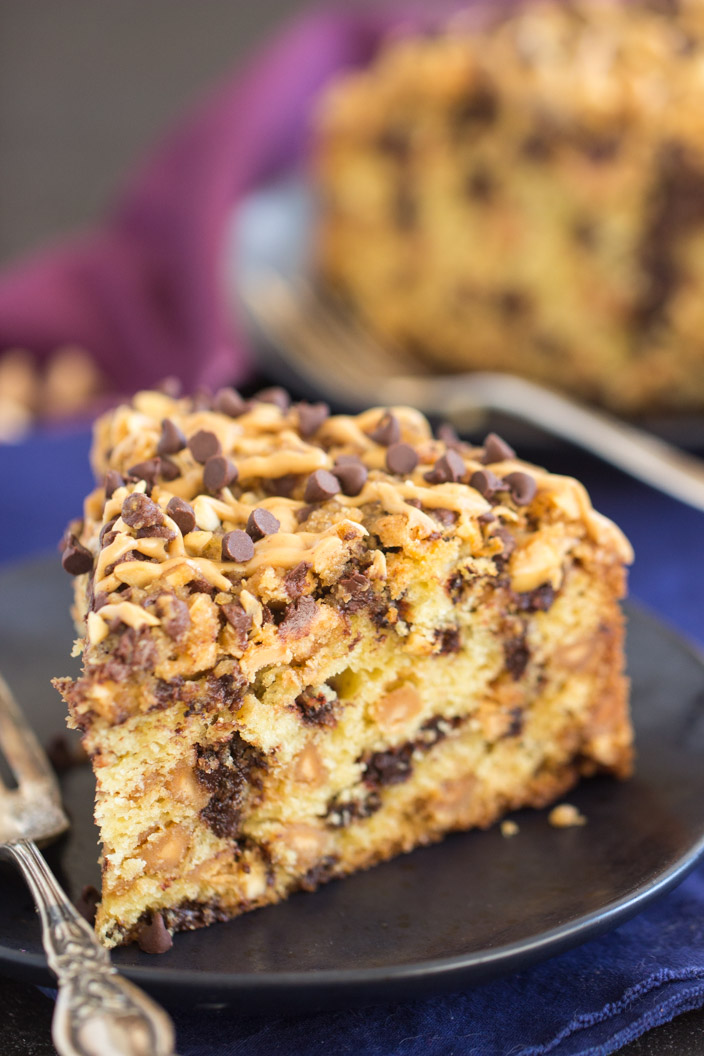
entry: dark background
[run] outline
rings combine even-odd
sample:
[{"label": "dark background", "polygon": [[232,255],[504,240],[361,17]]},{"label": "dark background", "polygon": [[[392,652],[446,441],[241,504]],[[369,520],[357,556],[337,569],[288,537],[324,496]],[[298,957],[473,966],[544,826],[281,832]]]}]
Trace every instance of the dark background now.
[{"label": "dark background", "polygon": [[[63,234],[96,220],[136,158],[222,75],[237,65],[277,26],[307,6],[299,0],[0,0],[0,265]],[[0,1051],[5,1056],[45,1056],[55,1051],[49,1040],[51,1001],[34,988],[0,978]],[[656,1030],[621,1051],[629,1056],[693,1056],[704,1051],[704,1013],[692,1012]]]}]

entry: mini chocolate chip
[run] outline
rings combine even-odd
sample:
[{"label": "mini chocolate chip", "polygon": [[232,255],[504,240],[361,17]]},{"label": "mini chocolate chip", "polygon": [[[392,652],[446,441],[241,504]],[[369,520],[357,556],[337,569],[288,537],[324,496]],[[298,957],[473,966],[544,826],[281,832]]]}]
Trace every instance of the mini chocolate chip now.
[{"label": "mini chocolate chip", "polygon": [[135,533],[136,538],[163,538],[170,541],[176,537],[176,533],[164,524],[160,525],[152,526],[137,529]]},{"label": "mini chocolate chip", "polygon": [[424,479],[430,483],[436,484],[459,481],[466,474],[466,467],[463,459],[455,450],[450,449],[438,459],[433,467],[433,469],[424,474]]},{"label": "mini chocolate chip", "polygon": [[299,479],[298,475],[289,473],[277,478],[271,478],[265,482],[266,490],[272,495],[290,498],[295,490]]},{"label": "mini chocolate chip", "polygon": [[290,397],[286,390],[278,386],[266,388],[258,392],[254,398],[260,402],[271,403],[278,407],[282,413],[286,413],[290,405]]},{"label": "mini chocolate chip", "polygon": [[389,446],[386,455],[386,467],[392,474],[404,475],[412,472],[418,464],[419,457],[416,451],[410,444],[399,442]]},{"label": "mini chocolate chip", "polygon": [[[107,546],[116,537],[116,533],[111,532],[117,518],[112,518],[111,520],[105,523],[101,529],[99,537],[99,541],[101,548]],[[107,535],[112,535],[112,539],[107,540]]]},{"label": "mini chocolate chip", "polygon": [[167,952],[173,945],[173,940],[165,924],[161,912],[153,912],[149,921],[141,924],[137,933],[137,943],[142,951],[149,954],[161,954]]},{"label": "mini chocolate chip", "polygon": [[449,448],[455,448],[462,443],[455,429],[451,424],[446,422],[439,425],[436,431],[437,438],[443,442]]},{"label": "mini chocolate chip", "polygon": [[124,485],[123,477],[116,471],[112,469],[109,469],[106,474],[104,484],[106,500],[112,497],[113,493],[120,487]]},{"label": "mini chocolate chip", "polygon": [[317,606],[313,598],[309,596],[302,596],[288,606],[284,618],[279,626],[280,633],[285,637],[300,637],[308,632],[316,614]]},{"label": "mini chocolate chip", "polygon": [[192,411],[208,411],[212,410],[212,394],[209,390],[201,388],[194,393],[191,398],[191,407]]},{"label": "mini chocolate chip", "polygon": [[158,475],[168,482],[175,480],[181,475],[181,471],[178,465],[172,460],[164,456],[157,461],[160,461],[160,465]]},{"label": "mini chocolate chip", "polygon": [[97,906],[100,900],[100,894],[96,888],[92,885],[84,885],[80,895],[75,904],[75,907],[79,914],[92,926],[95,922]]},{"label": "mini chocolate chip", "polygon": [[339,482],[343,494],[350,496],[357,496],[361,491],[368,478],[368,469],[356,456],[341,456],[335,461],[334,474]]},{"label": "mini chocolate chip", "polygon": [[396,416],[389,412],[385,412],[380,418],[376,426],[368,435],[374,442],[387,447],[398,442],[401,435],[400,424]]},{"label": "mini chocolate chip", "polygon": [[309,504],[301,507],[295,512],[296,519],[299,524],[304,522],[318,507],[314,504]]},{"label": "mini chocolate chip", "polygon": [[530,504],[535,496],[537,491],[537,485],[535,479],[530,475],[524,472],[513,472],[503,478],[503,483],[509,487],[511,495],[516,505],[522,506]]},{"label": "mini chocolate chip", "polygon": [[61,560],[64,570],[74,576],[89,572],[93,566],[93,556],[89,550],[79,542],[75,535],[70,535],[68,542],[63,551]]},{"label": "mini chocolate chip", "polygon": [[221,610],[225,618],[237,633],[245,637],[247,636],[252,626],[252,616],[246,612],[239,602],[232,602],[221,605]]},{"label": "mini chocolate chip", "polygon": [[249,515],[246,528],[247,533],[253,541],[257,541],[268,535],[276,534],[280,527],[280,522],[274,515],[264,508],[255,508]]},{"label": "mini chocolate chip", "polygon": [[235,529],[225,534],[222,538],[222,561],[233,561],[241,563],[248,561],[254,556],[254,545],[252,540],[246,532],[239,529]]},{"label": "mini chocolate chip", "polygon": [[139,492],[135,492],[126,497],[122,505],[121,515],[126,524],[135,529],[154,526],[163,523],[163,515],[159,506],[151,499]]},{"label": "mini chocolate chip", "polygon": [[135,480],[143,480],[152,485],[154,484],[159,474],[161,459],[156,457],[136,464],[128,469],[128,476]]},{"label": "mini chocolate chip", "polygon": [[234,388],[227,387],[219,390],[214,399],[214,409],[219,412],[233,418],[241,416],[248,409],[248,404]]},{"label": "mini chocolate chip", "polygon": [[318,469],[311,474],[306,483],[304,495],[304,502],[309,503],[322,502],[331,498],[340,492],[341,488],[339,483],[337,477],[327,470],[323,469]]},{"label": "mini chocolate chip", "polygon": [[236,465],[222,455],[214,455],[206,460],[203,473],[203,483],[206,490],[212,494],[216,494],[223,488],[233,483],[238,478],[238,470]]},{"label": "mini chocolate chip", "polygon": [[217,437],[213,432],[205,430],[199,430],[187,440],[188,447],[194,459],[201,464],[205,464],[209,458],[220,454],[221,450],[221,446]]},{"label": "mini chocolate chip", "polygon": [[493,533],[492,538],[498,538],[502,544],[502,551],[500,555],[496,555],[495,560],[498,556],[505,561],[509,558],[516,548],[516,541],[508,528],[502,525]]},{"label": "mini chocolate chip", "polygon": [[432,515],[445,527],[450,527],[454,525],[459,518],[459,514],[456,511],[441,507],[431,509]]},{"label": "mini chocolate chip", "polygon": [[158,606],[161,616],[161,625],[165,633],[174,640],[178,640],[184,636],[191,627],[190,610],[184,601],[173,596],[166,595],[159,599]]},{"label": "mini chocolate chip", "polygon": [[478,523],[483,526],[491,523],[496,520],[496,516],[492,511],[488,511],[478,516],[480,517],[477,518]]},{"label": "mini chocolate chip", "polygon": [[174,497],[169,502],[166,508],[166,512],[176,524],[183,535],[185,535],[193,531],[196,525],[196,520],[194,511],[190,504],[178,497]]},{"label": "mini chocolate chip", "polygon": [[422,509],[422,504],[420,499],[414,498],[409,498],[404,500],[406,504],[411,506],[417,509]]},{"label": "mini chocolate chip", "polygon": [[186,438],[182,431],[171,419],[165,418],[162,422],[161,436],[157,448],[157,455],[163,455],[174,454],[184,449],[186,445]]},{"label": "mini chocolate chip", "polygon": [[315,434],[325,420],[329,417],[330,409],[328,405],[322,402],[311,404],[304,402],[297,404],[298,422],[298,429],[300,434],[303,438],[307,438]]},{"label": "mini chocolate chip", "polygon": [[515,458],[515,451],[500,437],[494,433],[489,433],[483,442],[484,453],[481,459],[482,464],[487,465]]},{"label": "mini chocolate chip", "polygon": [[469,482],[470,486],[479,492],[485,499],[489,500],[497,491],[502,489],[502,481],[490,470],[478,470],[473,473]]}]

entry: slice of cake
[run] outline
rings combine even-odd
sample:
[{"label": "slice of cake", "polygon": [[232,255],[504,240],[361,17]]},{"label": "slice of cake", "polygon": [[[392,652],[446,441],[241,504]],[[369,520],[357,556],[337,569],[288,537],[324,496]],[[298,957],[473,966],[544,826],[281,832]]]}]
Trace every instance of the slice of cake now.
[{"label": "slice of cake", "polygon": [[343,292],[381,338],[412,350],[444,369],[485,369],[518,372],[627,413],[704,410],[704,4],[699,0],[666,3],[578,0],[570,3],[528,3],[483,26],[458,17],[443,33],[389,42],[368,69],[342,75],[323,97],[316,123],[315,173],[320,197],[319,267],[327,282]]},{"label": "slice of cake", "polygon": [[148,928],[184,929],[222,920],[438,839],[449,830],[488,826],[514,808],[550,804],[582,776],[604,771],[627,777],[632,757],[619,602],[631,549],[617,527],[594,511],[581,484],[518,461],[506,443],[491,435],[482,449],[434,437],[424,417],[409,408],[373,409],[354,417],[330,416],[324,404],[291,404],[276,388],[246,402],[232,390],[191,400],[146,391],[97,422],[93,454],[98,485],[66,540],[62,564],[77,577],[76,609],[84,671],[78,680],[56,680],[93,763],[97,782],[96,816],[103,848],[103,887],[96,928],[107,946],[141,937]]}]

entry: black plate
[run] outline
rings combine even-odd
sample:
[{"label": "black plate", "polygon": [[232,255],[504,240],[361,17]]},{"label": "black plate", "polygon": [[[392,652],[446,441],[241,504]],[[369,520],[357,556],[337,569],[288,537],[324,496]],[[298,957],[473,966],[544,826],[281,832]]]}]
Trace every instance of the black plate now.
[{"label": "black plate", "polygon": [[[545,811],[517,813],[520,835],[507,840],[496,830],[453,835],[440,845],[417,851],[369,871],[207,930],[178,935],[172,951],[156,959],[132,947],[115,951],[114,959],[124,973],[169,1003],[205,1004],[224,1001],[250,1011],[301,1010],[404,998],[464,986],[508,972],[582,942],[626,919],[683,877],[704,850],[704,664],[687,644],[640,609],[629,606],[629,658],[638,749],[637,776],[623,784],[604,778],[585,782],[568,796],[590,819],[584,828],[557,830],[548,825]],[[0,665],[44,742],[63,728],[63,706],[48,682],[51,675],[69,673],[75,662],[67,661],[72,633],[67,611],[71,587],[54,559],[11,568],[0,575]],[[62,781],[65,801],[73,821],[72,830],[46,855],[74,899],[84,884],[98,881],[96,835],[92,820],[92,778],[88,767],[71,770]],[[0,969],[17,976],[48,984],[38,925],[27,890],[9,866],[2,866],[0,910]]]},{"label": "black plate", "polygon": [[[312,395],[310,382],[303,387],[301,381],[289,368],[286,360],[257,327],[252,317],[240,305],[238,292],[244,282],[257,276],[262,269],[277,271],[285,275],[311,277],[314,270],[315,203],[312,187],[302,176],[292,176],[255,189],[239,204],[231,222],[224,260],[224,281],[237,316],[249,327],[249,335],[256,350],[258,366],[267,371],[273,381],[286,385],[296,394],[308,400]],[[566,446],[565,442],[510,415],[477,411],[472,427],[466,424],[466,431],[480,440],[492,428],[522,450],[552,450]],[[704,415],[690,414],[646,417],[636,424],[674,444],[693,450],[704,450]],[[363,407],[336,405],[337,410],[359,411]],[[319,394],[329,399],[331,394],[324,391]]]}]

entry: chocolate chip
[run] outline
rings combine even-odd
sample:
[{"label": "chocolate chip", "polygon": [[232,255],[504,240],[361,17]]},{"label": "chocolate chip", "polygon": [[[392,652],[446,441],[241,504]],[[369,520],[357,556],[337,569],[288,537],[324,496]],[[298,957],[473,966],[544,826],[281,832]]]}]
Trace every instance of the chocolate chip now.
[{"label": "chocolate chip", "polygon": [[191,408],[193,412],[202,411],[208,411],[212,410],[212,394],[208,389],[201,388],[196,391],[191,398]]},{"label": "chocolate chip", "polygon": [[160,470],[161,463],[161,459],[156,457],[136,464],[128,469],[128,476],[136,481],[143,480],[152,486],[155,483]]},{"label": "chocolate chip", "polygon": [[[99,537],[99,542],[101,549],[109,544],[113,541],[117,533],[112,532],[112,529],[118,518],[114,518],[104,524],[101,529]],[[112,538],[108,539],[108,535],[112,535]]]},{"label": "chocolate chip", "polygon": [[339,581],[339,586],[344,592],[352,597],[357,597],[367,592],[371,586],[369,579],[360,572],[355,571],[348,576]]},{"label": "chocolate chip", "polygon": [[151,914],[150,920],[141,924],[137,933],[137,943],[142,951],[149,954],[161,954],[166,952],[173,946],[173,940],[164,922],[163,916],[159,911]]},{"label": "chocolate chip", "polygon": [[385,412],[380,418],[376,426],[368,435],[374,442],[387,447],[398,442],[401,435],[400,424],[396,416],[389,412]]},{"label": "chocolate chip", "polygon": [[172,460],[164,456],[157,460],[160,464],[157,475],[162,477],[165,481],[169,482],[175,480],[181,475],[181,471],[178,465]]},{"label": "chocolate chip", "polygon": [[438,507],[431,510],[432,515],[445,527],[450,527],[454,525],[459,518],[459,514],[456,511],[440,507]]},{"label": "chocolate chip", "polygon": [[329,406],[322,402],[311,404],[302,402],[297,405],[298,421],[298,429],[300,434],[303,438],[307,438],[315,434],[325,420],[329,417],[330,411]]},{"label": "chocolate chip", "polygon": [[496,433],[491,433],[484,439],[484,453],[481,459],[482,464],[487,465],[515,458],[515,451],[500,437]]},{"label": "chocolate chip", "polygon": [[530,651],[526,642],[525,636],[521,635],[504,640],[504,648],[505,666],[515,682],[523,675],[530,659]]},{"label": "chocolate chip", "polygon": [[136,529],[158,525],[163,523],[163,515],[159,506],[144,494],[135,492],[125,498],[121,511],[121,515],[126,524]]},{"label": "chocolate chip", "polygon": [[176,641],[182,638],[191,627],[190,611],[187,604],[181,599],[165,594],[158,599],[157,607],[161,617],[161,625],[165,633],[172,639]]},{"label": "chocolate chip", "polygon": [[167,376],[155,385],[156,390],[174,399],[179,398],[183,390],[183,387],[180,379],[174,376]]},{"label": "chocolate chip", "polygon": [[497,491],[503,489],[502,481],[490,470],[478,470],[473,473],[469,482],[470,486],[476,490],[487,500],[491,499]]},{"label": "chocolate chip", "polygon": [[389,472],[400,475],[404,475],[412,472],[418,464],[419,460],[417,452],[411,445],[401,442],[389,445],[386,456],[386,465]]},{"label": "chocolate chip", "polygon": [[162,420],[161,436],[157,448],[157,455],[163,455],[174,454],[184,449],[186,445],[186,438],[182,431],[171,419],[166,418]]},{"label": "chocolate chip", "polygon": [[65,571],[69,572],[70,576],[82,576],[83,572],[90,572],[93,567],[93,554],[88,550],[77,540],[75,535],[70,535],[68,544],[65,546],[61,555],[61,563]]},{"label": "chocolate chip", "polygon": [[341,456],[335,461],[334,474],[338,480],[343,493],[348,496],[355,496],[360,493],[368,478],[368,469],[356,456]]},{"label": "chocolate chip", "polygon": [[297,474],[286,474],[277,478],[271,478],[263,483],[268,493],[272,495],[291,498],[297,486],[299,478]]},{"label": "chocolate chip", "polygon": [[92,885],[85,885],[82,889],[79,898],[76,900],[75,907],[78,913],[92,926],[94,925],[96,916],[97,906],[100,900],[100,894],[96,888]]},{"label": "chocolate chip", "polygon": [[167,513],[177,525],[182,534],[185,535],[194,530],[196,524],[196,520],[194,511],[190,504],[178,497],[174,497],[169,502],[166,508]]},{"label": "chocolate chip", "polygon": [[290,604],[287,608],[284,618],[279,626],[280,633],[285,637],[300,637],[308,632],[316,614],[317,608],[315,601],[309,596],[302,596]]},{"label": "chocolate chip", "polygon": [[230,625],[242,638],[246,638],[252,626],[252,616],[247,613],[239,602],[232,602],[221,605],[221,610],[225,618]]},{"label": "chocolate chip", "polygon": [[304,501],[308,503],[324,502],[340,492],[341,488],[339,483],[337,477],[327,470],[323,469],[318,469],[311,474],[306,483],[304,494]]},{"label": "chocolate chip", "polygon": [[241,416],[248,408],[248,404],[234,388],[227,387],[219,390],[214,399],[214,409],[219,412],[233,418]]},{"label": "chocolate chip", "polygon": [[116,471],[112,469],[109,469],[106,474],[104,484],[106,500],[112,497],[113,493],[120,487],[124,485],[123,477]]},{"label": "chocolate chip", "polygon": [[136,530],[135,534],[136,538],[162,538],[170,541],[176,537],[176,533],[164,524],[141,528]]},{"label": "chocolate chip", "polygon": [[295,512],[295,516],[298,523],[300,524],[307,520],[310,516],[318,507],[314,504],[309,504],[301,507]]},{"label": "chocolate chip", "polygon": [[239,529],[235,529],[225,534],[222,539],[222,561],[233,561],[241,563],[248,561],[254,556],[254,545],[252,540],[246,532]]},{"label": "chocolate chip", "polygon": [[500,540],[502,544],[502,552],[493,559],[498,563],[503,566],[507,561],[516,548],[516,541],[508,528],[502,525],[493,533],[492,538],[496,538]]},{"label": "chocolate chip", "polygon": [[462,479],[466,472],[466,468],[463,458],[454,450],[450,449],[438,459],[433,467],[433,469],[424,474],[424,479],[430,483],[437,484],[451,482],[456,482]]},{"label": "chocolate chip", "polygon": [[268,535],[276,534],[280,527],[280,522],[274,515],[264,508],[256,508],[250,513],[245,530],[253,541],[257,541]]},{"label": "chocolate chip", "polygon": [[221,446],[217,437],[213,432],[205,430],[199,430],[187,440],[188,447],[194,459],[201,464],[205,464],[209,458],[220,454],[221,450]]},{"label": "chocolate chip", "polygon": [[254,398],[260,402],[271,403],[278,407],[282,413],[286,413],[290,405],[290,397],[286,390],[278,386],[266,388],[258,392]]},{"label": "chocolate chip", "polygon": [[205,489],[212,494],[216,494],[223,488],[233,483],[238,478],[238,470],[236,465],[222,455],[214,455],[207,459],[204,467],[203,482]]},{"label": "chocolate chip", "polygon": [[437,438],[443,442],[449,448],[454,448],[462,443],[454,427],[449,423],[445,422],[438,426],[436,433]]},{"label": "chocolate chip", "polygon": [[530,475],[524,472],[513,472],[503,478],[503,484],[509,487],[511,496],[514,500],[515,504],[521,506],[530,504],[535,496],[537,491],[537,485],[535,479]]}]

